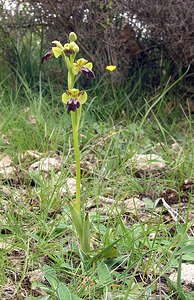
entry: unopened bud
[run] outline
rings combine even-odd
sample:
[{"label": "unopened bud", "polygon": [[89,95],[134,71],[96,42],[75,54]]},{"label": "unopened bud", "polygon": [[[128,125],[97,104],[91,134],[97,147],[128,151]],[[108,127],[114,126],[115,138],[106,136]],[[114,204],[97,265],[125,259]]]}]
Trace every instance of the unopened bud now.
[{"label": "unopened bud", "polygon": [[69,35],[69,41],[71,42],[75,42],[77,39],[77,35],[73,32],[72,31]]}]

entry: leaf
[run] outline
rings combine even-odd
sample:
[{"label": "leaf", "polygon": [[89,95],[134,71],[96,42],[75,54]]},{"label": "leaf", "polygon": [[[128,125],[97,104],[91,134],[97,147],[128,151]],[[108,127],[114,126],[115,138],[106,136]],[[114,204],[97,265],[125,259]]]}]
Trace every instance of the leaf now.
[{"label": "leaf", "polygon": [[145,203],[145,207],[146,209],[150,209],[154,208],[154,203],[151,199],[147,198],[143,198],[143,202]]},{"label": "leaf", "polygon": [[181,271],[182,259],[182,255],[180,255],[178,268],[177,281],[177,288],[179,296],[181,299],[182,300],[186,300],[186,297],[183,290],[182,285]]},{"label": "leaf", "polygon": [[56,274],[55,270],[49,266],[45,265],[43,268],[43,270],[45,277],[53,289],[55,290],[57,289],[59,285],[59,281]]},{"label": "leaf", "polygon": [[69,202],[68,205],[70,209],[71,216],[76,229],[76,231],[80,239],[81,240],[82,240],[83,226],[83,224],[80,212],[78,210],[75,206],[75,203],[73,203]]},{"label": "leaf", "polygon": [[50,295],[46,295],[48,296],[44,296],[40,298],[38,299],[40,300],[46,300],[50,299]]},{"label": "leaf", "polygon": [[88,215],[89,214],[87,214],[84,219],[83,222],[83,232],[81,242],[81,246],[82,246],[81,248],[86,252],[84,253],[89,253],[90,251],[90,221]]},{"label": "leaf", "polygon": [[182,259],[185,261],[194,261],[194,251],[193,253],[189,253],[185,254],[182,255]]},{"label": "leaf", "polygon": [[59,285],[57,292],[58,296],[60,300],[73,300],[71,292],[69,290],[65,284],[60,282]]},{"label": "leaf", "polygon": [[182,258],[183,260],[192,261],[194,260],[194,245],[192,244],[188,244],[190,245],[183,246],[177,253],[178,255],[182,254]]},{"label": "leaf", "polygon": [[119,254],[118,250],[115,247],[116,244],[128,234],[129,233],[125,233],[122,237],[115,241],[111,244],[102,250],[92,258],[91,263],[91,264],[100,259],[104,257],[109,258],[117,257]]},{"label": "leaf", "polygon": [[82,300],[82,298],[81,298],[75,294],[72,294],[72,300]]},{"label": "leaf", "polygon": [[97,264],[97,268],[98,276],[101,282],[105,284],[108,283],[112,282],[112,280],[113,280],[110,272],[107,266],[104,262],[98,262]]},{"label": "leaf", "polygon": [[51,289],[51,288],[37,281],[36,281],[34,282],[33,282],[31,286],[32,290],[36,291],[36,289],[40,289],[45,292],[48,293],[50,293]]}]

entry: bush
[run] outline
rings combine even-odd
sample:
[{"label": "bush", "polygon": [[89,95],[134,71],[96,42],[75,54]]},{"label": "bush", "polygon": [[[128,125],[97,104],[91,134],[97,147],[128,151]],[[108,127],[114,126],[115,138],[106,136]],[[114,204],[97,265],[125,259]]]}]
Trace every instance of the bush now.
[{"label": "bush", "polygon": [[[66,39],[69,31],[75,31],[79,37],[80,47],[84,56],[93,61],[100,72],[104,72],[104,69],[107,64],[117,64],[119,72],[119,78],[125,79],[127,74],[130,72],[129,67],[135,61],[142,63],[149,62],[149,64],[153,64],[156,69],[165,67],[166,61],[170,61],[177,66],[186,66],[193,62],[194,54],[194,4],[193,0],[173,0],[167,2],[163,0],[140,0],[120,1],[72,0],[60,1],[62,0],[37,1],[29,0],[28,2],[15,0],[14,13],[1,4],[1,31],[12,36],[18,36],[19,31],[21,36],[28,30],[38,33],[43,32],[44,36],[45,48],[50,46],[53,39]],[[0,37],[5,40],[5,34]]]}]

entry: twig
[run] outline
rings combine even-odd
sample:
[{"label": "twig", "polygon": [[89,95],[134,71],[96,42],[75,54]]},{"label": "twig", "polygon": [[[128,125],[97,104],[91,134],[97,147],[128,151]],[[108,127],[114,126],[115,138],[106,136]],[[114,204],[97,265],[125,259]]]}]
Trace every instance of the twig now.
[{"label": "twig", "polygon": [[[163,199],[165,198],[158,198],[157,200],[156,198],[155,205],[156,208],[161,201],[163,205],[171,216],[174,222],[177,222],[179,218],[184,224],[186,224],[185,221],[178,212],[168,205],[168,203]],[[194,236],[194,233],[192,229],[190,228],[189,230],[192,235]]]}]

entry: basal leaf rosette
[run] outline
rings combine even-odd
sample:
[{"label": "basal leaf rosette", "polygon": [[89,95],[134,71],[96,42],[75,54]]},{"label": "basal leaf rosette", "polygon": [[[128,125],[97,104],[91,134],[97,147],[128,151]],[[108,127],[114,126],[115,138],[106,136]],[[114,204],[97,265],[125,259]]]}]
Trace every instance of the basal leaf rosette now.
[{"label": "basal leaf rosette", "polygon": [[81,90],[73,88],[68,90],[64,93],[63,92],[62,99],[63,103],[67,105],[67,110],[68,112],[72,111],[75,112],[80,106],[81,105],[85,103],[87,99],[87,93],[83,90]]},{"label": "basal leaf rosette", "polygon": [[95,77],[95,75],[93,71],[92,72],[93,64],[87,60],[83,58],[78,59],[75,63],[74,61],[72,70],[74,75],[78,75],[80,73],[85,77],[89,79],[94,79]]}]

